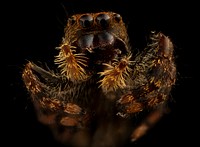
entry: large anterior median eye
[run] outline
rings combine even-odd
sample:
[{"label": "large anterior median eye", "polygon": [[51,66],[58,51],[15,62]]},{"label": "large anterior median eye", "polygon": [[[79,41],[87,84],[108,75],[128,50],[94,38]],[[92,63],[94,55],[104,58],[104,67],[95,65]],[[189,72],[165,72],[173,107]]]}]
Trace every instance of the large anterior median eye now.
[{"label": "large anterior median eye", "polygon": [[110,16],[106,14],[100,14],[96,17],[96,21],[101,27],[105,28],[109,26],[110,20]]},{"label": "large anterior median eye", "polygon": [[91,15],[85,14],[87,15],[82,15],[79,20],[80,24],[83,28],[87,28],[91,26],[92,26],[93,22],[93,17]]}]

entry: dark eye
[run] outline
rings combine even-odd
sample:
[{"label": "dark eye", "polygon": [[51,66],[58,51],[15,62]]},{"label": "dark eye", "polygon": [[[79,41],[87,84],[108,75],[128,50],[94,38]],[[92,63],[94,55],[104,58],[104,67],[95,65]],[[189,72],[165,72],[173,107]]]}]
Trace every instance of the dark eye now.
[{"label": "dark eye", "polygon": [[68,23],[69,25],[73,25],[76,21],[76,17],[72,16],[72,17],[68,19]]},{"label": "dark eye", "polygon": [[90,15],[84,15],[82,16],[81,16],[79,21],[81,26],[84,28],[88,28],[88,27],[92,26],[93,22],[93,17]]},{"label": "dark eye", "polygon": [[121,18],[122,17],[118,14],[116,14],[115,13],[114,18],[116,22],[120,22]]},{"label": "dark eye", "polygon": [[96,19],[96,21],[101,27],[105,28],[109,26],[110,20],[110,16],[106,14],[99,14]]}]

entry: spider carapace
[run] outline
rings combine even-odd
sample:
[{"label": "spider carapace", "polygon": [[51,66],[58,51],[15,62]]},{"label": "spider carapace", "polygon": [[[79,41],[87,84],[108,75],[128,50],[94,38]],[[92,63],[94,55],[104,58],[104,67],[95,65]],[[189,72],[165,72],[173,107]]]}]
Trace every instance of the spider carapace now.
[{"label": "spider carapace", "polygon": [[55,62],[60,72],[44,69],[40,67],[32,62],[27,63],[23,71],[22,77],[36,110],[39,121],[49,126],[57,140],[65,144],[70,144],[80,146],[82,145],[94,147],[99,146],[121,146],[129,140],[136,141],[145,134],[147,130],[153,126],[161,117],[166,111],[166,105],[169,99],[171,90],[176,80],[176,67],[174,62],[173,45],[169,37],[160,32],[152,32],[149,38],[149,42],[141,52],[136,52],[130,45],[126,27],[120,14],[112,12],[100,12],[96,13],[91,13],[77,14],[70,17],[64,30],[65,34],[61,43],[57,48],[58,54],[55,58]]}]

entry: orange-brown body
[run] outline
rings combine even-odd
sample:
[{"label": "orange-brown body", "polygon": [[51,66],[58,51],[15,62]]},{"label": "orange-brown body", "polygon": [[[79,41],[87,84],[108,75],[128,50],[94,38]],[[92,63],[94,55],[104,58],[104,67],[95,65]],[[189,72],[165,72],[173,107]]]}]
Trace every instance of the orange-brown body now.
[{"label": "orange-brown body", "polygon": [[[165,111],[165,104],[168,102],[171,89],[176,80],[176,67],[174,62],[173,49],[173,45],[170,39],[162,33],[152,33],[150,38],[151,42],[147,46],[142,52],[136,54],[129,44],[127,30],[121,16],[113,12],[101,12],[97,13],[89,13],[73,15],[68,21],[65,30],[65,35],[61,44],[56,48],[60,51],[56,57],[55,62],[60,70],[60,74],[45,70],[31,62],[26,63],[22,76],[27,89],[31,96],[37,112],[39,120],[50,127],[54,134],[55,138],[65,144],[82,145],[96,147],[97,145],[114,146],[120,146],[129,140],[135,141],[144,135],[148,129],[154,125],[161,117]],[[134,122],[136,116],[144,112],[150,112],[143,123],[142,119],[140,124]],[[78,138],[79,142],[75,142]]]}]

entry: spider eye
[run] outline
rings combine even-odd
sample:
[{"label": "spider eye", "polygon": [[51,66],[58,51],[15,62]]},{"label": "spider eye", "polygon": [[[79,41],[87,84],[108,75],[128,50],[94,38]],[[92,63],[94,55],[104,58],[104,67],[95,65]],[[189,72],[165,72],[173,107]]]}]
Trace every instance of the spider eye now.
[{"label": "spider eye", "polygon": [[76,17],[72,16],[72,17],[68,19],[68,23],[69,25],[73,25],[76,21]]},{"label": "spider eye", "polygon": [[122,18],[121,17],[119,14],[115,14],[114,17],[114,18],[116,22],[120,22]]},{"label": "spider eye", "polygon": [[99,14],[96,19],[96,21],[101,27],[105,28],[109,26],[110,20],[110,16],[106,14]]},{"label": "spider eye", "polygon": [[86,15],[88,14],[81,16],[79,20],[80,24],[83,28],[90,28],[88,27],[92,26],[93,22],[93,17],[90,15]]}]

